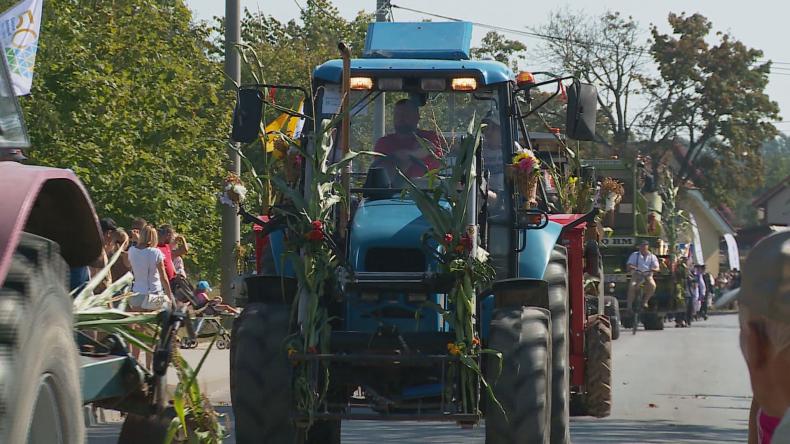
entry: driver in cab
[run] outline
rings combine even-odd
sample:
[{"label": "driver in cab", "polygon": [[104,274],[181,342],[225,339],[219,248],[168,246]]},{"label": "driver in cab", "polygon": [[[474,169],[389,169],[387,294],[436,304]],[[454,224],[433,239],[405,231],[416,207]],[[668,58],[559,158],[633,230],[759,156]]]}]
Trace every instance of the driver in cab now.
[{"label": "driver in cab", "polygon": [[[393,121],[394,133],[379,138],[373,150],[386,156],[377,158],[372,167],[384,167],[392,180],[396,177],[398,169],[409,178],[416,178],[424,176],[430,170],[440,167],[440,163],[436,157],[442,156],[441,142],[439,137],[435,132],[424,130],[418,128],[420,118],[419,107],[415,102],[409,99],[402,99],[395,103],[393,111]],[[433,150],[433,153],[427,151],[429,147]]]}]

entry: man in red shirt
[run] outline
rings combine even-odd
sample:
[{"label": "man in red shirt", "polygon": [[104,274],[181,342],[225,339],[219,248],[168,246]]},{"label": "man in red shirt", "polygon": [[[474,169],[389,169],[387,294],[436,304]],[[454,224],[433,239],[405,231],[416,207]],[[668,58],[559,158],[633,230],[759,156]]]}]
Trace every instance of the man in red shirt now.
[{"label": "man in red shirt", "polygon": [[174,234],[174,229],[169,225],[165,224],[160,226],[158,234],[159,236],[159,242],[157,246],[164,256],[164,260],[163,262],[168,281],[172,280],[175,276],[175,267],[172,260],[173,255],[172,250],[170,245]]},{"label": "man in red shirt", "polygon": [[[420,117],[418,105],[413,101],[408,99],[403,99],[396,102],[393,111],[393,124],[395,132],[380,138],[375,144],[374,151],[386,155],[386,157],[377,158],[373,165],[375,167],[382,167],[387,170],[391,178],[395,178],[399,169],[410,178],[421,177],[429,170],[440,167],[440,163],[436,157],[442,156],[441,142],[439,137],[435,132],[418,129]],[[427,151],[426,147],[431,147],[433,153]]]}]

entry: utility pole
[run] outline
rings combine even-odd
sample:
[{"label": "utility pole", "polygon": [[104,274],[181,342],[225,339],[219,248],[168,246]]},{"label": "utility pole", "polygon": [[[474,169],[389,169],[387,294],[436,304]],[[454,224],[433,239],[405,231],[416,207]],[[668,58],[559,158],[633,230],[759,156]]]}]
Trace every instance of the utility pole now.
[{"label": "utility pole", "polygon": [[[233,287],[233,282],[238,274],[236,256],[236,248],[240,241],[240,221],[235,209],[227,205],[222,205],[222,230],[220,263],[221,269],[221,296],[232,305],[236,302]],[[240,0],[226,0],[225,27],[225,62],[224,66],[227,77],[225,85],[227,90],[235,91],[234,81],[240,83],[240,57],[236,47],[240,40]],[[230,145],[228,149],[228,162],[227,167],[229,172],[240,175],[240,158],[238,152],[239,144],[230,140]]]},{"label": "utility pole", "polygon": [[[375,140],[385,135],[386,114],[385,113],[385,93],[382,92],[376,99],[374,103],[373,136]],[[383,22],[388,21],[388,16],[387,7],[389,3],[389,0],[376,0],[376,22]]]}]

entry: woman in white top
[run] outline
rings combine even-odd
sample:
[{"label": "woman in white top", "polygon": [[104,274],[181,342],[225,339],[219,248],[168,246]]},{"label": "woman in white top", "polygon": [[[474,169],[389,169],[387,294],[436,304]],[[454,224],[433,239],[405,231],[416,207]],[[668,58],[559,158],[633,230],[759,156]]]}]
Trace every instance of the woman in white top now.
[{"label": "woman in white top", "polygon": [[129,299],[129,306],[132,311],[150,311],[165,308],[174,304],[171,291],[164,267],[164,254],[157,248],[158,242],[158,235],[156,229],[151,226],[146,226],[140,231],[138,243],[128,249],[128,258],[134,277],[132,292],[137,294]]}]

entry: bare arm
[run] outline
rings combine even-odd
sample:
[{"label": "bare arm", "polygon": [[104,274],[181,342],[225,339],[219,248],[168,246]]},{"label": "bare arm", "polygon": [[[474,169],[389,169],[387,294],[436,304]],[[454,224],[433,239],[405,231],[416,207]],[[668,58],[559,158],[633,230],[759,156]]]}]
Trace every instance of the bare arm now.
[{"label": "bare arm", "polygon": [[171,288],[168,281],[166,272],[165,270],[163,261],[157,262],[157,267],[162,285],[165,292],[171,301],[173,298]]},{"label": "bare arm", "polygon": [[172,251],[172,258],[183,256],[189,252],[189,245],[184,236],[180,235],[176,239],[179,243],[179,247],[173,250]]},{"label": "bare arm", "polygon": [[758,444],[757,421],[757,415],[758,407],[756,402],[753,398],[749,414],[748,427],[748,444]]}]

